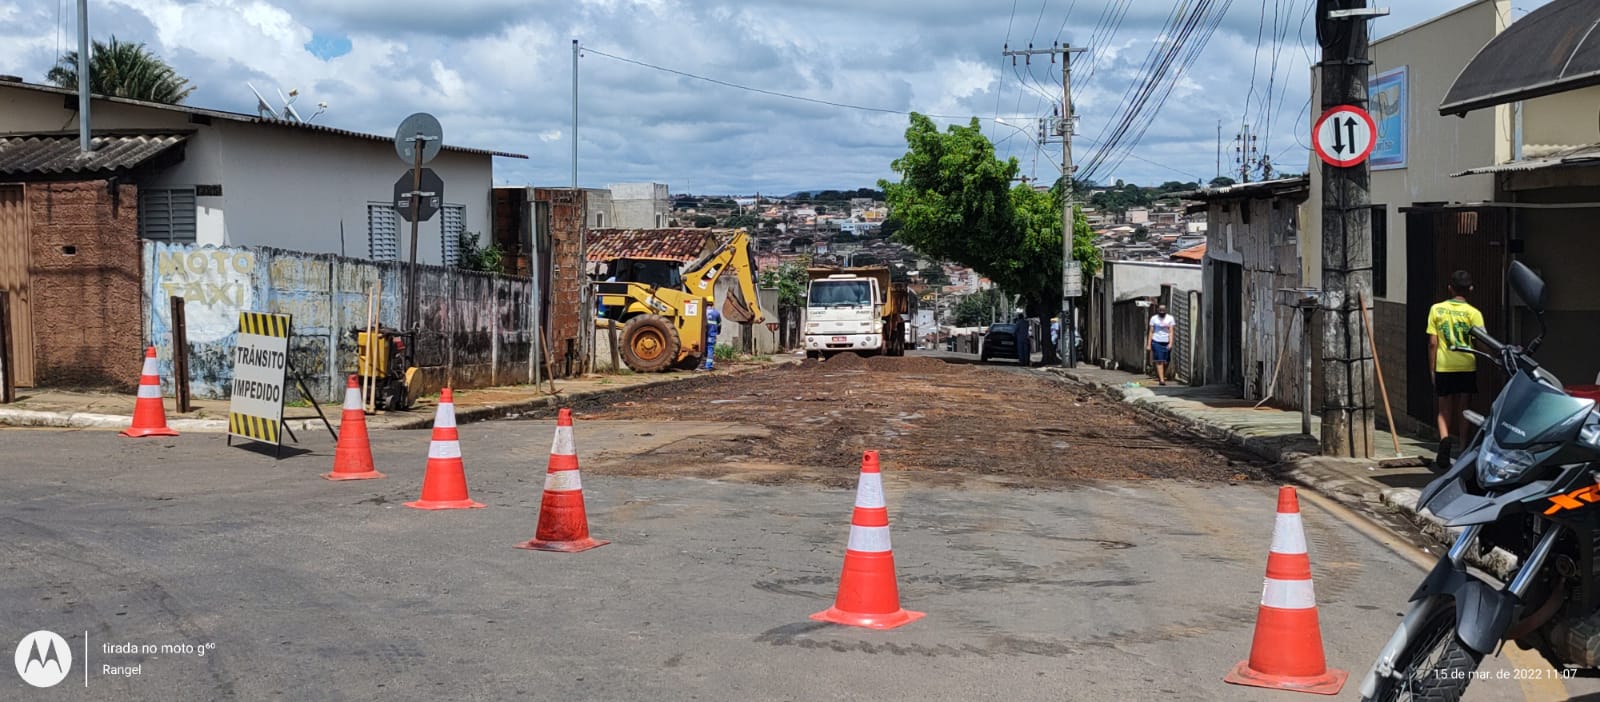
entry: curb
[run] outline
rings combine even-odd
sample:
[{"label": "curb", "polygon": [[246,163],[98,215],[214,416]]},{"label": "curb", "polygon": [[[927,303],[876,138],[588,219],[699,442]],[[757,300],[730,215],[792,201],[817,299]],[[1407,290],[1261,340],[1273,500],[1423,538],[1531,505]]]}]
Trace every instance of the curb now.
[{"label": "curb", "polygon": [[[457,421],[461,423],[484,421],[518,415],[543,408],[560,406],[575,400],[592,401],[625,394],[631,391],[674,383],[732,376],[780,366],[794,361],[785,360],[763,365],[735,366],[716,374],[679,374],[621,387],[549,395],[519,401],[457,409]],[[125,429],[132,424],[132,416],[77,412],[53,412],[0,408],[0,426],[45,428],[100,429]],[[223,419],[177,419],[168,419],[168,426],[177,432],[208,433],[227,433],[229,424]],[[434,419],[431,412],[423,416],[408,418],[391,423],[369,422],[371,428],[377,430],[431,429]],[[286,420],[284,424],[295,432],[315,430],[323,426],[320,418]]]},{"label": "curb", "polygon": [[[1287,465],[1288,469],[1277,473],[1276,477],[1312,490],[1349,508],[1372,515],[1374,505],[1382,505],[1397,514],[1442,548],[1447,547],[1461,531],[1461,527],[1449,527],[1432,513],[1420,511],[1416,505],[1421,492],[1414,488],[1375,489],[1371,486],[1343,476],[1332,477],[1296,462],[1310,458],[1328,460],[1299,451],[1285,450],[1280,446],[1193,418],[1182,415],[1152,399],[1156,394],[1145,387],[1132,388],[1108,385],[1072,376],[1066,369],[1050,368],[1050,372],[1073,384],[1098,390],[1109,398],[1129,404],[1138,411],[1176,422],[1196,433],[1245,450],[1263,459]],[[1497,547],[1486,554],[1474,549],[1467,555],[1467,561],[1503,579],[1516,569],[1518,557]],[[1382,526],[1384,520],[1374,520]]]}]

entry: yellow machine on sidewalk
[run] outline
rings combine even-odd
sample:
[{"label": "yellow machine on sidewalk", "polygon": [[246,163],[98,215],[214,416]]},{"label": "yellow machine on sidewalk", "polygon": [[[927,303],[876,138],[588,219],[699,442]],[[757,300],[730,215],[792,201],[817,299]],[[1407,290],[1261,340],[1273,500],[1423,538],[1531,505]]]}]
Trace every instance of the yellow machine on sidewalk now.
[{"label": "yellow machine on sidewalk", "polygon": [[622,258],[610,261],[612,280],[595,284],[602,317],[596,321],[599,329],[621,324],[620,355],[626,366],[637,372],[660,372],[674,367],[695,369],[711,349],[705,348],[707,310],[711,309],[716,282],[731,270],[739,282],[739,297],[729,296],[721,314],[725,321],[739,323],[764,321],[756,291],[755,272],[748,235],[742,231],[682,272],[676,259]]}]

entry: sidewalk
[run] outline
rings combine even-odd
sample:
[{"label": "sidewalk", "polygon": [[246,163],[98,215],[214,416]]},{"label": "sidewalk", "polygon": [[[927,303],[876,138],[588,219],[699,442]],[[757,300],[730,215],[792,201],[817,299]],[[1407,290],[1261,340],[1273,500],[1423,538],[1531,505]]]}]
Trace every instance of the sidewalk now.
[{"label": "sidewalk", "polygon": [[[551,395],[548,382],[540,386],[518,385],[454,391],[453,396],[458,421],[467,422],[506,417],[582,399],[592,399],[641,387],[751,372],[779,364],[797,362],[797,357],[782,355],[769,362],[718,362],[718,370],[711,372],[685,372],[591,375],[581,378],[555,380],[557,394]],[[0,406],[0,426],[113,429],[121,430],[131,425],[134,395],[18,389],[18,401]],[[178,414],[173,409],[174,401],[170,397],[164,398],[169,426],[177,432],[223,433],[227,432],[228,400],[194,399],[192,412]],[[436,394],[420,398],[410,410],[366,416],[369,429],[414,429],[431,428],[438,398]],[[314,407],[285,406],[284,423],[293,431],[325,431]],[[336,428],[341,421],[342,404],[322,404],[322,412]]]},{"label": "sidewalk", "polygon": [[1396,460],[1389,432],[1375,431],[1376,457],[1369,459],[1339,459],[1319,456],[1320,418],[1311,416],[1311,435],[1302,434],[1301,412],[1267,407],[1253,408],[1253,402],[1238,398],[1236,389],[1225,386],[1192,387],[1180,385],[1157,386],[1149,376],[1082,365],[1076,369],[1049,368],[1045,370],[1074,382],[1097,387],[1108,395],[1140,409],[1176,421],[1205,436],[1218,439],[1278,464],[1277,476],[1305,486],[1364,513],[1392,529],[1403,526],[1402,531],[1420,530],[1426,535],[1443,543],[1449,540],[1448,530],[1434,517],[1417,512],[1416,501],[1420,491],[1435,475],[1424,465],[1434,460],[1433,442],[1400,435],[1401,456],[1415,460]]}]

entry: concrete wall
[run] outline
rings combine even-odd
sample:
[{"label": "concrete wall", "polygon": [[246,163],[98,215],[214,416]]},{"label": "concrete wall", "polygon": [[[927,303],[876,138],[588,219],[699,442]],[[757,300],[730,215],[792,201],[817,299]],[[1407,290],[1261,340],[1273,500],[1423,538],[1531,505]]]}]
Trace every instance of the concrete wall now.
[{"label": "concrete wall", "polygon": [[104,181],[28,184],[25,189],[31,222],[29,279],[32,289],[32,316],[36,385],[43,387],[96,387],[127,391],[137,385],[144,356],[143,309],[140,304],[140,241],[137,234],[137,190],[129,184],[113,187]]},{"label": "concrete wall", "polygon": [[1186,290],[1200,290],[1202,280],[1202,271],[1200,265],[1146,261],[1107,261],[1104,266],[1112,271],[1107,278],[1111,280],[1114,301],[1119,302],[1139,298],[1152,298],[1160,295],[1163,284]]},{"label": "concrete wall", "polygon": [[[219,246],[271,246],[316,253],[368,257],[367,204],[392,202],[394,182],[409,170],[396,156],[392,143],[286,126],[211,119],[210,124],[192,123],[185,112],[96,100],[91,109],[94,130],[171,129],[196,131],[185,146],[185,160],[141,185],[147,187],[222,186],[222,197],[197,197],[197,244]],[[445,203],[465,206],[465,231],[489,235],[492,156],[445,150],[429,165],[445,182]],[[75,109],[66,109],[63,95],[0,85],[0,132],[76,129]],[[419,225],[418,261],[442,264],[441,214]],[[401,221],[401,258],[409,255],[409,225]]]},{"label": "concrete wall", "polygon": [[[1387,206],[1387,299],[1405,303],[1407,274],[1404,207],[1423,202],[1482,202],[1493,197],[1493,181],[1488,175],[1451,178],[1451,174],[1511,158],[1511,124],[1509,108],[1505,106],[1472,112],[1464,118],[1438,115],[1437,107],[1458,75],[1480,48],[1504,29],[1511,7],[1509,0],[1478,0],[1451,12],[1372,42],[1372,76],[1402,67],[1407,69],[1406,137],[1406,168],[1371,171],[1371,203]],[[1311,195],[1307,203],[1308,217],[1304,218],[1303,278],[1310,287],[1321,287],[1321,228],[1322,188],[1321,163],[1314,155],[1310,157]],[[1313,70],[1313,117],[1321,113],[1320,79]]]},{"label": "concrete wall", "polygon": [[1522,143],[1528,145],[1582,145],[1600,142],[1600,122],[1593,118],[1594,114],[1600,107],[1600,85],[1524,101],[1522,107]]},{"label": "concrete wall", "polygon": [[668,226],[668,220],[671,216],[667,185],[658,183],[632,183],[628,184],[612,184],[608,186],[612,200],[612,209],[615,221],[605,226],[635,229],[644,228],[658,228]]},{"label": "concrete wall", "polygon": [[[291,360],[319,401],[336,401],[342,397],[345,376],[355,368],[355,330],[366,323],[368,291],[381,282],[381,325],[394,328],[402,327],[406,265],[259,247],[206,247],[146,241],[143,249],[145,335],[157,345],[164,381],[170,384],[172,351],[169,296],[183,296],[190,355],[190,386],[195,397],[225,398],[233,367],[230,358],[241,310],[292,314]],[[418,383],[425,394],[445,385],[463,388],[532,381],[531,280],[426,266],[418,270],[418,309],[422,328],[415,340]]]}]

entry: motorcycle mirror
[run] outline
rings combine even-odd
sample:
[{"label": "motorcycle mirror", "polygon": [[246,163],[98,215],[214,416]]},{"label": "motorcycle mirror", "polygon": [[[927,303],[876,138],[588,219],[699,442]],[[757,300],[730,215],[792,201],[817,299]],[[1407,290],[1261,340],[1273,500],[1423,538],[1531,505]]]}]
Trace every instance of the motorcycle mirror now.
[{"label": "motorcycle mirror", "polygon": [[1541,278],[1523,263],[1519,261],[1513,261],[1510,266],[1508,273],[1510,286],[1522,302],[1542,318],[1546,303],[1546,290],[1545,285]]}]

